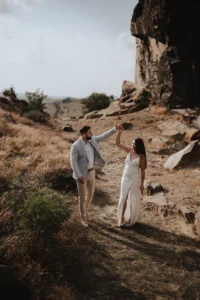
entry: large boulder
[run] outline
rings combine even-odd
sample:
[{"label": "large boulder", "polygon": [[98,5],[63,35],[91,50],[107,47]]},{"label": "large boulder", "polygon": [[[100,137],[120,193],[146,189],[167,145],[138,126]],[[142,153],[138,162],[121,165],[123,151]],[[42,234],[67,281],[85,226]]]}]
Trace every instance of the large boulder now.
[{"label": "large boulder", "polygon": [[122,96],[124,96],[128,95],[132,93],[136,90],[135,83],[134,83],[130,81],[124,80],[122,86]]},{"label": "large boulder", "polygon": [[200,148],[199,141],[193,141],[189,143],[185,148],[169,157],[167,161],[165,162],[164,167],[166,169],[167,169],[171,170],[180,166],[188,162],[195,161],[195,159],[198,159],[200,154]]},{"label": "large boulder", "polygon": [[86,114],[84,118],[85,119],[93,119],[100,118],[104,115],[98,111],[93,111],[91,112]]},{"label": "large boulder", "polygon": [[200,94],[200,44],[198,43],[199,21],[200,2],[193,0],[178,1],[170,0],[140,0],[137,4],[133,12],[131,23],[131,34],[137,38],[136,43],[136,74],[135,82],[137,87],[142,87],[148,84],[151,90],[154,101],[161,105],[169,104],[171,108],[191,107],[200,106],[199,96]]}]

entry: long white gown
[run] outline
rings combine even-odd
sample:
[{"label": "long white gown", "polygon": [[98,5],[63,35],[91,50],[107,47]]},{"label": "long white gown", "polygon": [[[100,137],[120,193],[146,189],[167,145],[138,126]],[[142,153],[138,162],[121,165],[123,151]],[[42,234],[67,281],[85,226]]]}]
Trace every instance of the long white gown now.
[{"label": "long white gown", "polygon": [[127,198],[127,204],[125,213],[124,218],[125,222],[129,222],[130,219],[130,224],[126,225],[127,226],[131,226],[137,222],[138,217],[140,209],[140,204],[141,192],[140,188],[141,182],[141,170],[139,164],[140,166],[140,157],[134,158],[131,162],[130,152],[129,152],[126,158],[125,162],[125,166],[122,177],[121,184],[120,196],[119,200],[117,218],[118,222],[118,226],[120,224],[120,220],[122,215],[123,208],[126,200]]}]

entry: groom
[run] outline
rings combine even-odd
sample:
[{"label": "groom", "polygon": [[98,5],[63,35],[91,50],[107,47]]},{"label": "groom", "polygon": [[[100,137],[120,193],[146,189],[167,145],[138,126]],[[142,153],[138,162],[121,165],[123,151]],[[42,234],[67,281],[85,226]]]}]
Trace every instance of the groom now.
[{"label": "groom", "polygon": [[80,131],[81,137],[72,145],[70,154],[70,158],[71,166],[73,170],[73,177],[77,183],[79,199],[79,208],[82,226],[88,227],[87,221],[88,213],[88,209],[92,201],[95,189],[95,174],[94,165],[102,168],[105,164],[105,162],[101,156],[98,143],[106,139],[114,134],[122,126],[117,124],[114,128],[98,136],[92,136],[91,126],[83,126]]}]

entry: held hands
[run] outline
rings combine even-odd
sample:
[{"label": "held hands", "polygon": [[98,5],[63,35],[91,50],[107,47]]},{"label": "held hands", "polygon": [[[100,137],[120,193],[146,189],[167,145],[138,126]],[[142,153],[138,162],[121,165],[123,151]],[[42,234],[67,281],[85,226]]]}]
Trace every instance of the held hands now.
[{"label": "held hands", "polygon": [[117,132],[121,134],[122,133],[124,129],[123,126],[119,125],[121,124],[116,124],[116,128]]},{"label": "held hands", "polygon": [[78,182],[82,184],[84,184],[84,179],[85,178],[81,177],[79,179],[78,177]]}]

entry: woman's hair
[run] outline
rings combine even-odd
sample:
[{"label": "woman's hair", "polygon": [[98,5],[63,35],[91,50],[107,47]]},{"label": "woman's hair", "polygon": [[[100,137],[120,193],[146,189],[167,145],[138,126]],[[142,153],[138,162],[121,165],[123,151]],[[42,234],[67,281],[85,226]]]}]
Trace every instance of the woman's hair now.
[{"label": "woman's hair", "polygon": [[143,139],[139,138],[138,138],[136,139],[135,140],[135,152],[139,155],[145,158],[145,169],[147,166],[146,152]]}]

